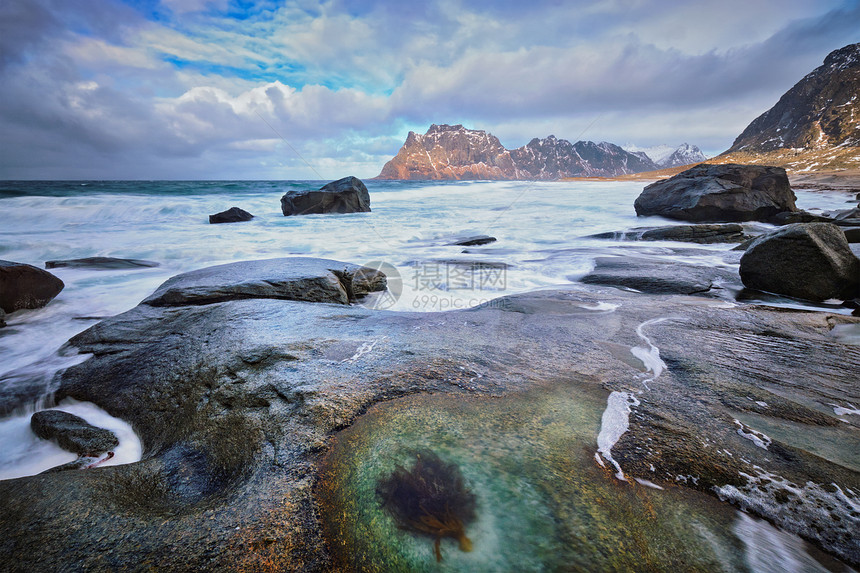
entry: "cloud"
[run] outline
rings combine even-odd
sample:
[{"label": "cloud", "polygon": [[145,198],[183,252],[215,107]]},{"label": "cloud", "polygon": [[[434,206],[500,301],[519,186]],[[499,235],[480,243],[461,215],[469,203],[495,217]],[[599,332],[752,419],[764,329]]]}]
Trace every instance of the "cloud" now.
[{"label": "cloud", "polygon": [[417,3],[347,0],[240,3],[223,0],[162,0],[161,4],[96,0],[83,4],[46,0],[5,0],[0,6],[0,126],[4,152],[0,160],[0,177],[144,177],[263,178],[316,177],[304,160],[328,177],[346,172],[372,177],[399,147],[409,129],[423,131],[430,122],[461,123],[496,133],[509,148],[550,133],[569,139],[583,138],[644,145],[687,141],[716,152],[729,146],[735,136],[832,50],[860,39],[858,2],[784,0],[779,5],[730,0],[719,3],[645,0],[500,2],[487,0],[439,0]]}]

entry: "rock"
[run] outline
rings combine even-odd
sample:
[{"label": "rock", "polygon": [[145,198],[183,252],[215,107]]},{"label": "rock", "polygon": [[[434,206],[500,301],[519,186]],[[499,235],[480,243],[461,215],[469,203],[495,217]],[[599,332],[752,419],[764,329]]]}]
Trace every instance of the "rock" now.
[{"label": "rock", "polygon": [[160,263],[146,260],[118,258],[108,257],[90,257],[77,259],[47,261],[45,265],[47,269],[68,267],[73,268],[85,268],[103,270],[110,270],[159,267]]},{"label": "rock", "polygon": [[142,302],[152,306],[177,306],[210,304],[230,300],[253,298],[264,298],[347,304],[368,293],[384,290],[386,285],[385,275],[377,270],[331,260],[295,257],[241,262],[210,267],[178,275],[165,282],[152,294]]},{"label": "rock", "polygon": [[740,288],[736,274],[724,269],[692,265],[641,256],[624,256],[622,257],[597,257],[593,270],[579,280],[584,283],[624,288],[652,294],[675,294],[729,297],[722,289],[724,285],[736,285]]},{"label": "rock", "polygon": [[800,210],[793,212],[787,211],[779,213],[776,215],[770,218],[769,222],[776,225],[785,225],[795,223],[831,222],[835,222],[831,217],[812,214],[802,210]]},{"label": "rock", "polygon": [[498,240],[494,237],[486,235],[477,235],[468,237],[458,238],[447,244],[457,246],[476,246],[488,244]]},{"label": "rock", "polygon": [[849,243],[860,243],[860,227],[851,227],[847,228],[843,228],[842,231],[844,232],[846,239]]},{"label": "rock", "polygon": [[114,433],[108,430],[93,426],[80,417],[60,410],[45,410],[32,414],[30,425],[33,432],[40,438],[57,442],[63,449],[80,455],[93,457],[99,454],[113,450],[120,443]]},{"label": "rock", "polygon": [[330,183],[315,191],[290,191],[281,198],[281,205],[284,216],[313,214],[371,212],[369,193],[363,182],[355,177],[347,177]]},{"label": "rock", "polygon": [[1,308],[0,309],[0,327],[2,327],[6,326],[5,319],[5,315],[6,315],[5,311]]},{"label": "rock", "polygon": [[[854,509],[860,484],[855,416],[838,416],[824,403],[858,404],[859,352],[831,336],[832,322],[856,326],[860,319],[816,313],[721,305],[686,297],[650,297],[609,289],[599,292],[563,289],[500,298],[492,306],[444,313],[377,312],[361,307],[266,299],[234,300],[202,306],[158,307],[143,305],[100,322],[70,341],[70,348],[93,356],[57,375],[57,397],[92,401],[136,428],[145,446],[140,462],[97,471],[53,473],[0,482],[0,552],[21,571],[160,569],[326,571],[425,569],[433,567],[432,544],[387,526],[373,483],[402,462],[396,456],[418,445],[457,465],[478,499],[479,536],[468,529],[476,553],[489,549],[507,559],[499,570],[520,570],[523,558],[559,571],[576,562],[585,570],[638,570],[643,543],[655,570],[672,570],[680,563],[705,571],[720,567],[714,554],[736,555],[743,542],[731,533],[738,511],[716,499],[717,490],[744,507],[851,563],[860,561]],[[597,464],[595,439],[612,392],[635,394],[627,428],[611,451],[630,483],[619,482]],[[764,431],[772,438],[769,451],[740,435],[733,420],[744,416],[744,429]],[[647,344],[653,344],[665,368],[648,390]],[[332,449],[345,456],[341,465],[322,467]],[[443,540],[444,558],[456,566],[457,552]],[[659,493],[636,485],[636,477],[667,489]],[[607,527],[593,536],[595,518]],[[689,535],[691,521],[704,528]]]},{"label": "rock", "polygon": [[30,309],[41,308],[57,296],[64,287],[64,283],[54,275],[36,267],[26,264],[0,260],[0,308],[8,314],[23,309]]},{"label": "rock", "polygon": [[633,203],[638,216],[663,216],[668,218],[696,222],[713,222],[768,221],[780,212],[796,212],[795,198],[784,169],[775,167],[729,164],[722,165],[700,164],[671,178],[648,185]]},{"label": "rock", "polygon": [[214,224],[240,222],[248,221],[254,218],[252,214],[238,207],[233,206],[229,209],[209,216],[209,223]]},{"label": "rock", "polygon": [[796,223],[781,228],[757,238],[747,249],[740,261],[740,275],[744,285],[750,288],[803,299],[820,301],[832,298],[849,299],[857,295],[860,287],[860,262],[850,249],[844,233],[837,226],[827,223]]},{"label": "rock", "polygon": [[741,242],[747,239],[742,226],[738,224],[702,224],[700,225],[679,225],[675,226],[638,228],[625,232],[610,232],[591,235],[587,238],[622,240],[665,241],[673,241],[690,242],[703,244]]}]

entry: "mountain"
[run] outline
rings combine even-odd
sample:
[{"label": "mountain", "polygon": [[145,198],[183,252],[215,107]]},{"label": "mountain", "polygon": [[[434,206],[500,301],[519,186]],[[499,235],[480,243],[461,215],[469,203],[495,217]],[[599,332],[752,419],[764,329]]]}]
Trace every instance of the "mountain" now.
[{"label": "mountain", "polygon": [[731,147],[722,156],[729,155],[750,162],[766,162],[794,169],[822,169],[844,167],[860,167],[860,46],[859,42],[829,53],[822,65],[811,72],[785,93],[773,107],[757,118],[740,134]]},{"label": "mountain", "polygon": [[676,167],[706,161],[706,157],[697,146],[686,143],[684,143],[677,147],[673,147],[666,145],[662,145],[646,148],[642,148],[632,145],[627,145],[623,147],[627,152],[644,154],[661,169]]},{"label": "mountain", "polygon": [[551,135],[544,139],[533,138],[527,145],[511,150],[504,148],[497,137],[484,131],[467,129],[461,125],[439,125],[433,124],[424,135],[409,132],[406,141],[395,157],[385,164],[377,179],[484,179],[507,180],[552,180],[566,177],[589,176],[615,176],[652,170],[658,168],[648,157],[638,153],[631,153],[612,143],[581,141],[574,143]]}]

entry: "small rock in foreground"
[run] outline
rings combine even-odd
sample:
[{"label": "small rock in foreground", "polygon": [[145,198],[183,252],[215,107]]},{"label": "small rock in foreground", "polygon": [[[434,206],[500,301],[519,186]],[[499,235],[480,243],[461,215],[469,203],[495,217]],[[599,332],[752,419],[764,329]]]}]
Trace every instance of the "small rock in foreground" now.
[{"label": "small rock in foreground", "polygon": [[229,223],[249,221],[255,217],[252,214],[238,207],[233,206],[229,209],[209,216],[209,224]]},{"label": "small rock in foreground", "polygon": [[752,242],[741,259],[739,272],[744,285],[749,288],[808,300],[821,301],[833,298],[845,300],[856,297],[860,288],[860,261],[852,252],[844,234],[839,227],[828,223],[796,223],[785,226],[758,238]]},{"label": "small rock in foreground", "polygon": [[93,456],[113,450],[119,443],[115,434],[109,430],[93,426],[80,417],[60,410],[45,410],[33,414],[31,418],[31,429],[40,438],[55,441],[64,449],[82,456]]},{"label": "small rock in foreground", "polygon": [[281,197],[281,205],[284,216],[313,214],[336,213],[341,214],[359,212],[370,212],[370,198],[368,190],[362,181],[355,177],[351,176],[327,184],[318,190],[290,191]]}]

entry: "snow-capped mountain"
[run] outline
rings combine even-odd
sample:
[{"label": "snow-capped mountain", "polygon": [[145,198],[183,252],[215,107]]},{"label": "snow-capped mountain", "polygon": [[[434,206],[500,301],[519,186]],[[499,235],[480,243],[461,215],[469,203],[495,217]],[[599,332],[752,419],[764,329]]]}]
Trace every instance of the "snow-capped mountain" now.
[{"label": "snow-capped mountain", "polygon": [[511,150],[504,148],[496,137],[484,131],[467,129],[461,125],[439,125],[433,124],[423,136],[410,131],[405,143],[395,157],[384,165],[378,179],[497,179],[548,180],[580,176],[614,176],[658,169],[647,156],[639,153],[631,153],[614,144],[603,142],[580,141],[573,143],[551,135],[543,139],[533,138],[527,145]]},{"label": "snow-capped mountain", "polygon": [[697,146],[686,143],[684,143],[679,146],[673,147],[666,145],[661,145],[644,148],[629,144],[624,146],[624,149],[632,153],[643,153],[660,168],[668,168],[702,162],[706,160],[706,157]]}]

